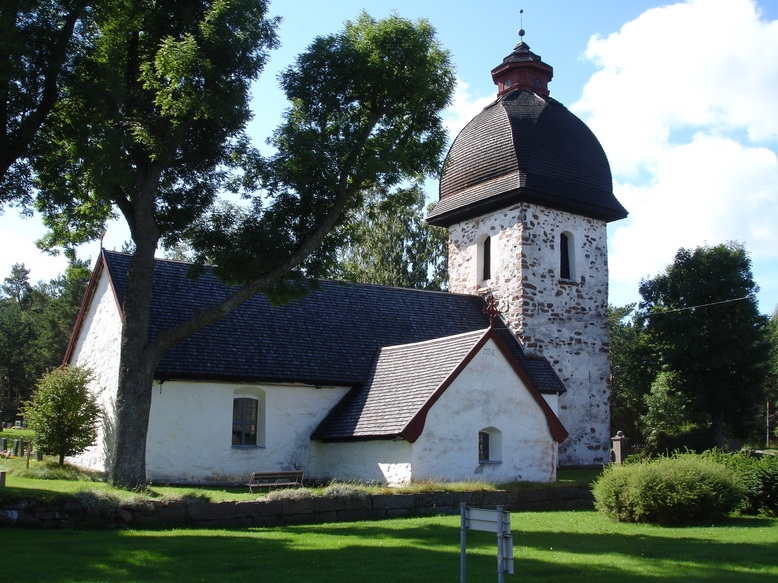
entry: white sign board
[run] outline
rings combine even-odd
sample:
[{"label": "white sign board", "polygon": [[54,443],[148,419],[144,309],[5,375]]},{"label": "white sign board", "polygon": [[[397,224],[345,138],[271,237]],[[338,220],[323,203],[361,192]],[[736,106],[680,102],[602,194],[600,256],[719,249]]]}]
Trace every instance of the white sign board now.
[{"label": "white sign board", "polygon": [[470,530],[474,530],[497,533],[500,529],[500,523],[502,523],[502,533],[506,534],[510,533],[510,514],[504,511],[466,507],[466,528]]}]

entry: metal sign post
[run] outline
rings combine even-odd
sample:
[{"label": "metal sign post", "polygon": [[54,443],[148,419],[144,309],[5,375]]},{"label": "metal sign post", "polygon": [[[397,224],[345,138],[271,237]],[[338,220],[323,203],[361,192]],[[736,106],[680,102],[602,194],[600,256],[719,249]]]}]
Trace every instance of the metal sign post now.
[{"label": "metal sign post", "polygon": [[513,552],[512,537],[510,533],[510,513],[505,511],[502,506],[497,506],[497,510],[470,508],[463,502],[460,507],[461,521],[460,541],[461,539],[460,576],[461,583],[466,583],[466,531],[469,529],[496,533],[497,539],[498,583],[504,583],[504,574],[514,574],[513,563]]}]

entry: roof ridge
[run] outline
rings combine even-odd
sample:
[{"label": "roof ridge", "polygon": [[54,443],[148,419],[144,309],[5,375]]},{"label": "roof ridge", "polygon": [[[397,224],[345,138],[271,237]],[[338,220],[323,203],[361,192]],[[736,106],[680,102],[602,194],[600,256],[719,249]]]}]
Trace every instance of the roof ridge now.
[{"label": "roof ridge", "polygon": [[[311,282],[326,283],[339,286],[363,288],[382,288],[392,290],[400,290],[414,292],[436,294],[443,294],[451,296],[465,296],[472,297],[472,294],[444,290],[424,289],[408,287],[394,286],[386,284],[379,284],[364,282],[355,282],[326,278],[305,278],[301,281]],[[225,282],[219,278],[215,271],[218,267],[217,265],[207,264],[199,265],[193,262],[185,260],[165,258],[154,256],[154,263],[167,263],[182,266],[186,266],[200,268],[209,271],[212,276],[217,278],[227,287],[237,287],[241,284],[232,284]],[[130,259],[133,254],[125,252],[103,249],[103,252],[110,255],[115,255]]]},{"label": "roof ridge", "polygon": [[487,328],[464,332],[451,335],[434,338],[422,341],[401,344],[389,345],[381,347],[381,351],[404,349],[448,341],[461,337],[471,336],[479,339],[483,337],[483,335],[489,332],[490,328]]}]

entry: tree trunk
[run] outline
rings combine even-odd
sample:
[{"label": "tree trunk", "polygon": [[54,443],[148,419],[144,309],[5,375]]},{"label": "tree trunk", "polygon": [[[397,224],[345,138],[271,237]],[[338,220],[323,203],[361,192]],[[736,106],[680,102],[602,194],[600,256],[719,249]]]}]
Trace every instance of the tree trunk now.
[{"label": "tree trunk", "polygon": [[172,329],[160,331],[158,338],[149,339],[148,335],[155,253],[159,239],[159,231],[155,221],[154,195],[158,186],[160,173],[148,168],[139,181],[137,199],[124,210],[136,247],[130,266],[124,299],[120,365],[116,402],[114,446],[109,463],[109,483],[118,487],[137,490],[146,485],[146,463],[145,455],[154,373],[156,366],[171,346],[226,315],[253,295],[303,261],[319,246],[324,238],[335,226],[353,193],[344,182],[331,208],[311,233],[282,264],[272,271],[250,281],[219,304],[201,312]]},{"label": "tree trunk", "polygon": [[159,238],[159,232],[155,220],[154,200],[160,175],[149,168],[137,186],[138,197],[131,208],[132,214],[128,219],[136,247],[129,269],[122,311],[123,317],[119,371],[116,401],[114,446],[109,463],[109,483],[119,487],[136,490],[146,486],[146,446],[154,371],[161,357],[151,349],[148,337],[155,254]]}]

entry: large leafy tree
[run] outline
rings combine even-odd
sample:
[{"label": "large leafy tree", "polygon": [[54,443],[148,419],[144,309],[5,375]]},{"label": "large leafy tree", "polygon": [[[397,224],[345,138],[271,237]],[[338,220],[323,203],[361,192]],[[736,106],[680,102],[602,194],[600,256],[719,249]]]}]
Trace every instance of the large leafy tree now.
[{"label": "large leafy tree", "polygon": [[426,207],[424,190],[417,184],[399,191],[391,200],[372,192],[368,197],[365,204],[346,227],[346,243],[338,250],[338,260],[331,274],[333,278],[362,283],[369,283],[421,289],[442,290],[447,282],[447,251],[448,237],[446,229],[430,225],[425,221]]},{"label": "large leafy tree", "polygon": [[53,368],[60,365],[91,273],[85,262],[73,261],[68,267],[65,273],[47,283],[41,282],[33,286],[29,280],[29,270],[22,264],[16,264],[0,286],[0,408],[4,419],[13,419],[20,407],[22,402],[30,398],[37,379]]},{"label": "large leafy tree", "polygon": [[766,420],[767,426],[766,438],[767,446],[769,447],[771,436],[778,437],[778,423],[775,422],[778,418],[778,311],[777,307],[771,317],[768,325],[771,349],[771,363],[769,379],[768,379]]},{"label": "large leafy tree", "polygon": [[656,355],[646,330],[646,321],[635,314],[635,303],[621,307],[609,307],[610,358],[612,375],[611,380],[611,422],[612,432],[622,431],[634,442],[643,442],[645,437],[641,423],[641,417],[646,411],[645,397],[650,391],[652,384],[660,369]]},{"label": "large leafy tree", "polygon": [[[272,140],[276,153],[266,160],[248,146],[244,130],[249,117],[249,85],[262,69],[268,50],[276,44],[275,21],[267,18],[264,0],[204,1],[104,1],[95,8],[95,41],[78,64],[77,77],[52,113],[42,141],[51,147],[35,160],[40,192],[36,204],[50,230],[44,244],[70,246],[97,236],[105,220],[119,212],[128,223],[134,248],[125,294],[114,446],[108,475],[112,484],[132,488],[145,484],[145,449],[153,374],[157,364],[171,346],[226,314],[257,292],[286,298],[289,278],[324,274],[340,239],[331,235],[361,204],[364,191],[388,192],[401,181],[436,171],[446,138],[439,113],[448,103],[455,82],[447,53],[439,47],[432,28],[424,21],[413,23],[395,16],[378,22],[364,14],[340,33],[318,38],[280,78],[291,104]],[[221,304],[207,307],[188,321],[149,338],[148,329],[154,254],[160,244],[172,246],[184,239],[200,258],[215,262],[220,275],[237,286],[235,293]],[[230,187],[245,196],[247,213],[225,214],[216,203],[219,191]]]},{"label": "large leafy tree", "polygon": [[0,4],[0,204],[14,200],[28,201],[31,176],[29,165],[30,149],[39,131],[61,94],[61,87],[72,70],[74,59],[81,49],[89,32],[89,2],[85,0],[3,0]]},{"label": "large leafy tree", "polygon": [[680,249],[664,273],[640,284],[642,315],[648,318],[648,331],[657,351],[663,369],[672,374],[663,385],[663,390],[678,395],[693,424],[711,428],[715,445],[724,446],[726,437],[746,437],[753,433],[757,422],[757,411],[761,410],[765,401],[765,385],[769,361],[769,346],[766,336],[766,318],[759,313],[754,293],[758,290],[752,276],[750,259],[745,249],[739,244],[731,243],[700,247],[694,250]]}]

